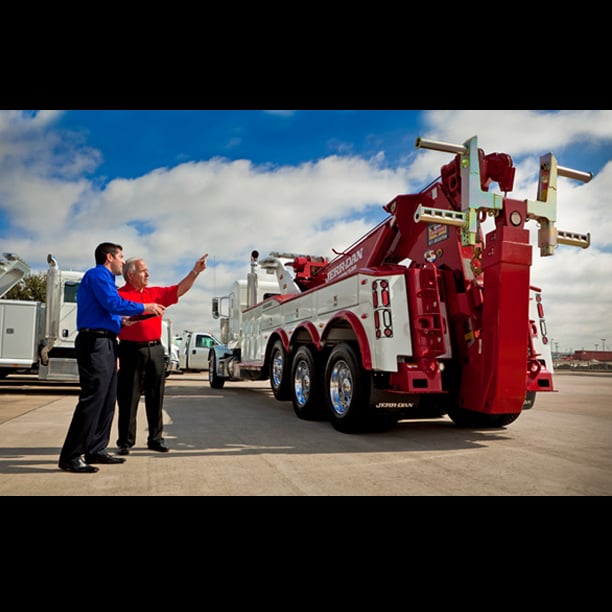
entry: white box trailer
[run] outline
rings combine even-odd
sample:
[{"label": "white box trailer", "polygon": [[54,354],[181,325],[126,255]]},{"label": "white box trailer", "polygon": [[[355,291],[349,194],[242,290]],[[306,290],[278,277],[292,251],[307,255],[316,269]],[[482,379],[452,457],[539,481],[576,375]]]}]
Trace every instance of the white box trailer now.
[{"label": "white box trailer", "polygon": [[0,363],[4,369],[10,367],[14,369],[35,367],[38,361],[38,343],[44,332],[44,304],[40,302],[31,302],[15,300],[0,300]]}]

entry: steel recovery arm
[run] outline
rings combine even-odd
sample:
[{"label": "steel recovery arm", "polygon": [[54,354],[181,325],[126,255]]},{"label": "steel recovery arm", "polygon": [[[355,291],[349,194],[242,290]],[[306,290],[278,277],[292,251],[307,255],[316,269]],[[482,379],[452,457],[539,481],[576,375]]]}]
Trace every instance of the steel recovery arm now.
[{"label": "steel recovery arm", "polygon": [[[461,145],[417,138],[416,147],[455,153],[455,161],[443,169],[443,190],[451,205],[448,209],[431,206],[431,199],[417,205],[413,217],[413,222],[456,227],[460,237],[465,294],[449,289],[447,303],[450,321],[463,326],[469,323],[471,330],[455,329],[455,338],[466,338],[465,346],[456,348],[461,357],[457,403],[461,409],[490,414],[511,414],[520,412],[526,395],[528,370],[530,275],[532,252],[526,222],[533,219],[539,223],[538,245],[542,256],[551,256],[558,243],[586,248],[590,245],[590,236],[555,230],[557,177],[563,176],[587,182],[593,175],[558,166],[554,156],[549,154],[541,158],[538,195],[536,200],[518,200],[488,191],[489,185],[496,181],[504,193],[512,190],[514,170],[510,156],[496,153],[485,156],[474,137]],[[483,241],[480,227],[487,217],[493,217],[495,226]],[[479,309],[479,317],[474,317],[468,312]],[[454,266],[454,285],[459,272]]]}]

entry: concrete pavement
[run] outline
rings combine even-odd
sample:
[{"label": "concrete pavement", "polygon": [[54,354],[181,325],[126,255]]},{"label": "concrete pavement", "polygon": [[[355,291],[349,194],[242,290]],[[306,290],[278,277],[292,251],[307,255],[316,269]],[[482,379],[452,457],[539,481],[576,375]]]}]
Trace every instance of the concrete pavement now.
[{"label": "concrete pavement", "polygon": [[[357,435],[339,434],[327,422],[307,422],[296,418],[290,402],[276,402],[267,382],[228,383],[223,390],[210,389],[206,373],[171,376],[167,380],[164,424],[169,453],[159,453],[146,449],[146,421],[143,401],[139,408],[137,444],[123,465],[100,465],[96,474],[65,473],[57,467],[59,452],[78,398],[78,387],[46,388],[33,383],[19,384],[9,380],[0,381],[0,496],[282,496],[529,495],[612,495],[612,377],[556,375],[557,393],[539,393],[534,409],[525,412],[509,427],[496,430],[458,429],[448,418],[400,422],[392,432]],[[109,451],[115,452],[116,416]]]}]

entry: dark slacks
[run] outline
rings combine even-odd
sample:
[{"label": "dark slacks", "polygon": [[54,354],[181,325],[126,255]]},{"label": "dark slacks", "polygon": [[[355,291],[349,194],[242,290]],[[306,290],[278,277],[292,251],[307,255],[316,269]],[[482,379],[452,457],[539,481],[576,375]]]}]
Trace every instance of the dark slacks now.
[{"label": "dark slacks", "polygon": [[105,452],[109,441],[112,422],[114,416],[117,387],[117,341],[107,337],[96,336],[88,333],[78,333],[75,340],[75,349],[79,373],[80,394],[60,455],[60,461],[70,461],[82,455],[93,455]]},{"label": "dark slacks", "polygon": [[163,405],[165,385],[165,371],[164,350],[161,344],[149,347],[123,341],[119,343],[119,365],[117,395],[118,417],[118,435],[117,446],[133,447],[136,440],[137,418],[137,411],[140,398],[144,393],[148,431],[147,444],[163,442]]}]

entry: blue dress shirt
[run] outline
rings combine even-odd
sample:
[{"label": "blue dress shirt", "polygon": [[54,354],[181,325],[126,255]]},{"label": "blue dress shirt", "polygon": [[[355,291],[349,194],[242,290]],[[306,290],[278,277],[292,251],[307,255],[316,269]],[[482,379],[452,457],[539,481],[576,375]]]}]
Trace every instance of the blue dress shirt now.
[{"label": "blue dress shirt", "polygon": [[118,334],[121,329],[121,316],[132,316],[142,314],[144,310],[144,304],[123,299],[118,292],[113,273],[102,265],[97,265],[85,273],[80,283],[77,294],[77,329],[89,328],[94,329],[103,329]]}]

